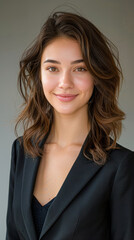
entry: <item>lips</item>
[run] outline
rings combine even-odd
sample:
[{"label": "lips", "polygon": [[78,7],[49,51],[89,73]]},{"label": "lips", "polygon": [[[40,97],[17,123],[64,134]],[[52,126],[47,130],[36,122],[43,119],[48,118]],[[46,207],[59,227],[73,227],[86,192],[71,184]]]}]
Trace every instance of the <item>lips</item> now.
[{"label": "lips", "polygon": [[75,94],[55,94],[55,95],[60,101],[67,102],[72,100],[75,99],[78,94],[74,95]]},{"label": "lips", "polygon": [[56,96],[67,97],[72,97],[77,95],[78,94],[74,95],[76,94],[55,94]]}]

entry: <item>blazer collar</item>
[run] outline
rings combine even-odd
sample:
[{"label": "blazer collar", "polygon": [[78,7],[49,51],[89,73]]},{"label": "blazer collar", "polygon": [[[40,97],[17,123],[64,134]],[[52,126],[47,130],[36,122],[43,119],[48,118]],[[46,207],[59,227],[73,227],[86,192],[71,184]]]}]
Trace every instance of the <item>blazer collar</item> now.
[{"label": "blazer collar", "polygon": [[[40,240],[41,239],[55,222],[60,215],[61,215],[64,210],[86,184],[89,180],[91,180],[94,175],[94,174],[102,167],[98,165],[92,160],[87,159],[83,154],[83,149],[85,144],[88,139],[89,135],[88,134],[82,146],[78,156],[61,187],[55,199],[49,208],[44,222],[40,236]],[[22,212],[25,224],[29,237],[30,240],[37,240],[32,217],[31,204],[33,192],[34,185],[38,168],[39,167],[40,157],[35,158],[35,159],[28,157],[25,162],[23,177],[22,190],[22,203],[21,201]],[[40,144],[41,148],[43,146],[48,135],[49,134],[47,134]]]}]

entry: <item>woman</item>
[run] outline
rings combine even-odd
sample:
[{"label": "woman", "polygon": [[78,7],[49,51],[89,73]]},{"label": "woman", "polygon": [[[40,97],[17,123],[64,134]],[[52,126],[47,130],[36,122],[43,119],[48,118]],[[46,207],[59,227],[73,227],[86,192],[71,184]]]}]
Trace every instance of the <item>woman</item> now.
[{"label": "woman", "polygon": [[15,140],[12,147],[12,152],[7,219],[7,227],[6,240],[37,240],[105,240],[134,240],[134,152],[116,143],[121,131],[121,124],[125,114],[119,109],[117,100],[122,74],[119,62],[112,49],[112,45],[104,35],[88,20],[77,14],[65,12],[55,12],[49,16],[33,45],[24,54],[20,63],[19,84],[21,93],[24,99],[24,108],[17,120],[17,124],[22,121],[24,125],[24,132],[23,136]]}]

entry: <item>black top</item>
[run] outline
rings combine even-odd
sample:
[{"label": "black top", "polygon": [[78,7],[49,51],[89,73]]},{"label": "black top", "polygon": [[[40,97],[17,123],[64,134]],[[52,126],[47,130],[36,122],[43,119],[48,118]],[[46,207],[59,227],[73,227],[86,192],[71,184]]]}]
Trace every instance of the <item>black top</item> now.
[{"label": "black top", "polygon": [[34,195],[33,194],[32,205],[32,211],[33,219],[35,227],[35,228],[37,235],[38,240],[42,229],[43,224],[45,220],[45,219],[48,209],[55,198],[51,199],[48,203],[43,206],[41,205]]},{"label": "black top", "polygon": [[[108,152],[108,156],[106,164],[102,166],[97,164],[93,161],[86,158],[83,152],[85,146],[84,144],[59,193],[58,199],[56,198],[48,210],[46,218],[47,218],[49,210],[53,208],[50,219],[48,219],[47,235],[42,231],[42,235],[44,233],[44,239],[51,240],[70,240],[74,239],[85,240],[89,239],[92,240],[134,240],[134,152],[131,151],[117,144],[120,149],[115,149]],[[7,216],[7,223],[6,240],[12,240],[29,239],[33,240],[37,239],[33,225],[33,219],[31,219],[31,193],[33,189],[35,178],[39,165],[39,158],[34,161],[32,156],[28,155],[24,152],[23,141],[21,145],[19,139],[14,141],[12,148],[11,164]],[[44,144],[44,139],[39,146],[43,148]]]}]

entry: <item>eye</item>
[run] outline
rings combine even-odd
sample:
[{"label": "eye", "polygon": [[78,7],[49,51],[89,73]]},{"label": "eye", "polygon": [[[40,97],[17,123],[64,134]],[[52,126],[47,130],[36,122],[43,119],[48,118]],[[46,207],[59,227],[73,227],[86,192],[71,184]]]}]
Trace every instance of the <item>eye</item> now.
[{"label": "eye", "polygon": [[80,67],[79,67],[75,69],[77,70],[75,71],[82,72],[87,71],[86,68]]},{"label": "eye", "polygon": [[57,70],[57,68],[55,67],[49,67],[45,70],[49,70],[49,72],[56,72]]}]

